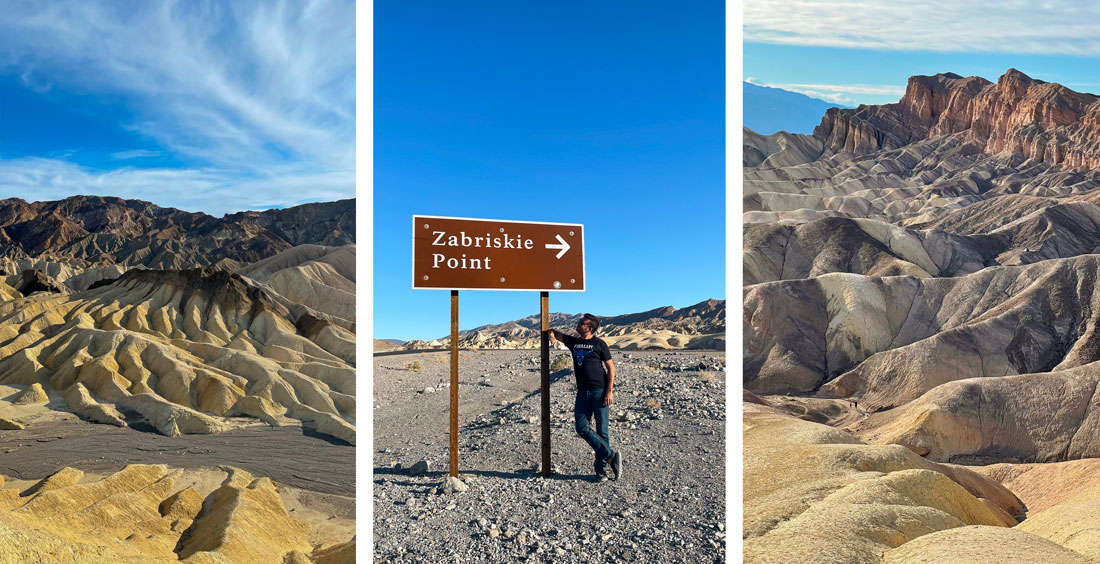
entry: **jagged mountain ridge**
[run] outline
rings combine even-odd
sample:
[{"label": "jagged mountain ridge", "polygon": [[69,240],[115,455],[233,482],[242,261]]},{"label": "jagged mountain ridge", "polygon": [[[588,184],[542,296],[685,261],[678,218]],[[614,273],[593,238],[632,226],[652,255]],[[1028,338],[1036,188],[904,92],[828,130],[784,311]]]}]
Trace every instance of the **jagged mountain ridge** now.
[{"label": "jagged mountain ridge", "polygon": [[1009,69],[994,84],[978,76],[962,77],[953,73],[910,77],[903,97],[898,103],[849,109],[829,109],[812,135],[824,144],[824,155],[847,153],[861,154],[886,149],[897,149],[918,141],[965,132],[964,141],[991,155],[1007,150],[1037,162],[1095,169],[1100,163],[1100,139],[1096,135],[1100,125],[1100,106],[1097,95],[1077,92],[1059,84],[1033,79],[1015,69]]},{"label": "jagged mountain ridge", "polygon": [[199,212],[195,213],[159,206],[145,201],[95,196],[74,196],[59,201],[29,202],[17,198],[0,200],[0,248],[8,259],[48,259],[84,267],[109,264],[169,269],[217,266],[229,269],[264,259],[297,245],[308,244],[338,246],[355,243],[355,208],[353,199],[300,205],[291,208],[240,212],[218,218]]},{"label": "jagged mountain ridge", "polygon": [[926,225],[943,215],[1000,195],[1026,195],[1050,198],[1072,198],[1100,187],[1100,102],[1095,95],[1075,92],[1060,85],[1034,80],[1011,68],[995,84],[978,77],[963,78],[950,73],[911,77],[905,96],[895,104],[828,110],[812,136],[782,133],[766,137],[745,130],[745,222],[803,222],[834,216],[874,218],[906,226]]}]

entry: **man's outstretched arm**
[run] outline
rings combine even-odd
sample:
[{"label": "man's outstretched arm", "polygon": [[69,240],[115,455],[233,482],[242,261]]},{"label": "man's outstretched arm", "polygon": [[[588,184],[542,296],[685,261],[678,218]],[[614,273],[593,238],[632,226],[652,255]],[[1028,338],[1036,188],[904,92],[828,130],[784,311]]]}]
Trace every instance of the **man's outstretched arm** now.
[{"label": "man's outstretched arm", "polygon": [[607,373],[607,386],[603,400],[604,406],[610,406],[613,401],[613,389],[615,372],[615,368],[612,360],[604,361]]}]

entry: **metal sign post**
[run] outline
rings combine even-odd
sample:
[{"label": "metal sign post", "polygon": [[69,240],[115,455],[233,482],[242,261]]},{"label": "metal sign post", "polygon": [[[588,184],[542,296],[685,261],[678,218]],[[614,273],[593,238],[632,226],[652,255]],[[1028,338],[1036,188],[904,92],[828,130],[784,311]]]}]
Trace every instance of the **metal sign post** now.
[{"label": "metal sign post", "polygon": [[458,290],[451,290],[451,338],[450,347],[451,351],[450,366],[450,432],[449,475],[457,478],[458,474],[458,362],[458,304]]},{"label": "metal sign post", "polygon": [[548,300],[549,292],[540,292],[541,332],[541,355],[540,359],[541,371],[541,412],[542,458],[542,474],[545,478],[552,474],[551,463],[550,404],[549,347],[549,311]]},{"label": "metal sign post", "polygon": [[458,289],[540,291],[541,330],[542,476],[551,476],[549,369],[549,312],[548,297],[550,291],[585,291],[585,282],[583,224],[572,224],[426,216],[413,216],[413,289],[451,289],[450,476],[458,476]]}]

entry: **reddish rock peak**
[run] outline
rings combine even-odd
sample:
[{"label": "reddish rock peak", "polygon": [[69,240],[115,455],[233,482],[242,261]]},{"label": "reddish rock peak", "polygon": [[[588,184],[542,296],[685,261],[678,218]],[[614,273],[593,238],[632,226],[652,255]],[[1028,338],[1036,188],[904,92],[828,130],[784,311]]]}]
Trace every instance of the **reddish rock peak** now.
[{"label": "reddish rock peak", "polygon": [[1059,84],[1034,79],[1016,69],[1008,69],[995,84],[976,76],[964,78],[954,73],[910,77],[905,94],[898,103],[828,111],[813,135],[825,146],[824,157],[843,152],[863,154],[886,149],[894,149],[918,141],[965,132],[965,140],[979,150],[991,154],[1011,153],[1038,162],[1076,167],[1100,168],[1100,128],[1097,96],[1074,91]]},{"label": "reddish rock peak", "polygon": [[950,108],[959,106],[960,93],[967,101],[991,82],[976,76],[964,78],[957,74],[948,72],[929,76],[921,75],[910,77],[905,94],[899,102],[900,106],[915,115],[923,126],[931,127],[940,116]]},{"label": "reddish rock peak", "polygon": [[1035,80],[1015,68],[1010,68],[998,79],[997,86],[1000,91],[1016,98],[1023,98],[1026,94],[1029,87],[1033,84],[1043,84],[1043,82]]}]

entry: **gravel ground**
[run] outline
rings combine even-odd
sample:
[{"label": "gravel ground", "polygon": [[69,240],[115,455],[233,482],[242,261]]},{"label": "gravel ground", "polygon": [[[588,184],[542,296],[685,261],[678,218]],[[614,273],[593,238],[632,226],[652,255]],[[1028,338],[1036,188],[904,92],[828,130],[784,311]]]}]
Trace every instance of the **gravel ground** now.
[{"label": "gravel ground", "polygon": [[[470,490],[453,494],[436,494],[448,467],[449,363],[446,351],[374,358],[374,551],[376,563],[399,559],[415,562],[721,562],[725,561],[724,450],[724,353],[712,351],[612,351],[617,370],[610,431],[612,446],[624,453],[622,480],[594,483],[591,448],[574,432],[572,408],[576,382],[570,368],[552,373],[551,404],[553,478],[545,479],[537,472],[541,455],[538,351],[465,351],[460,354],[460,390],[459,471]],[[412,476],[412,467],[422,459],[428,462],[428,472]],[[552,350],[551,360],[569,353]]]}]

